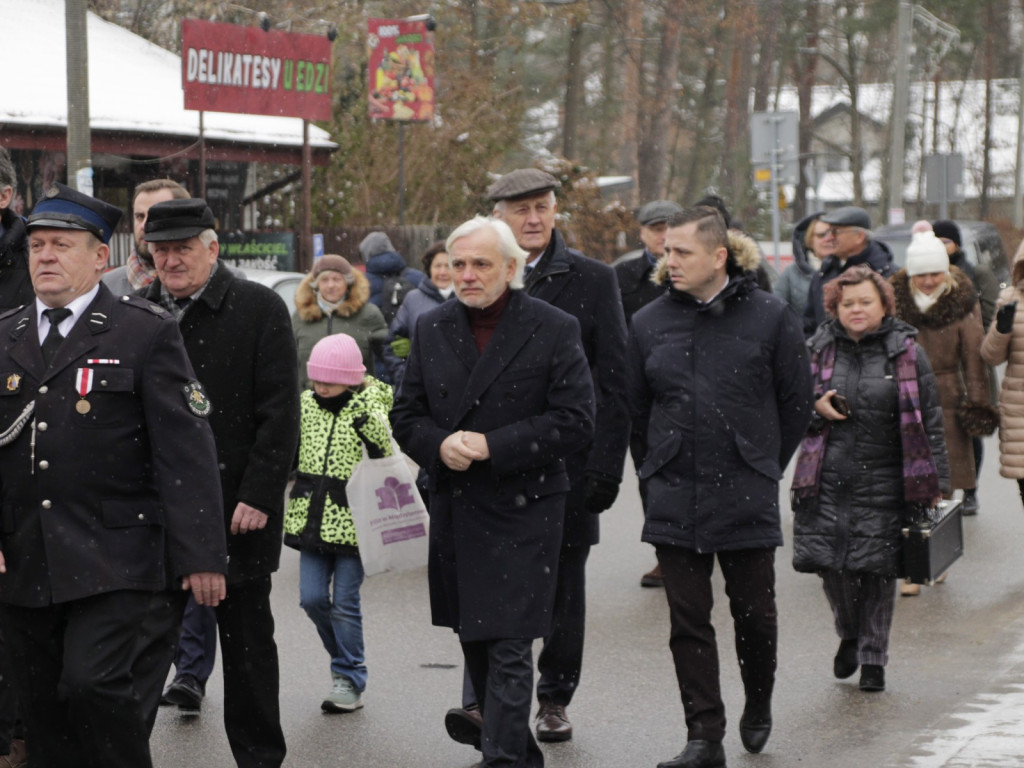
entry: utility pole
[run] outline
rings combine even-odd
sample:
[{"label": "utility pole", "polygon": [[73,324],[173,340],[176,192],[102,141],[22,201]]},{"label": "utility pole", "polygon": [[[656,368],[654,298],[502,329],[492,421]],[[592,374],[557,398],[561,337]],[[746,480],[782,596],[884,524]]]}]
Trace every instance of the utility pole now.
[{"label": "utility pole", "polygon": [[903,208],[904,160],[905,144],[905,125],[907,117],[909,81],[909,55],[913,9],[909,2],[899,2],[896,67],[892,113],[892,142],[890,151],[889,204],[888,223],[893,224],[902,223],[905,219]]},{"label": "utility pole", "polygon": [[90,112],[89,108],[87,25],[87,0],[65,0],[66,33],[67,107],[67,156],[66,165],[68,185],[92,196]]}]

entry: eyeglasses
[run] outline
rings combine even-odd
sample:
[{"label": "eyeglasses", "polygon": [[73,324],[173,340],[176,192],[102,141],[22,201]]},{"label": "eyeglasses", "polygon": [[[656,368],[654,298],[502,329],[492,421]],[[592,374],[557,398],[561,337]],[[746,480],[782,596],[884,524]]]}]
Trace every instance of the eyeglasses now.
[{"label": "eyeglasses", "polygon": [[847,231],[850,228],[846,227],[839,227],[831,226],[827,232],[832,236],[836,237],[843,232]]}]

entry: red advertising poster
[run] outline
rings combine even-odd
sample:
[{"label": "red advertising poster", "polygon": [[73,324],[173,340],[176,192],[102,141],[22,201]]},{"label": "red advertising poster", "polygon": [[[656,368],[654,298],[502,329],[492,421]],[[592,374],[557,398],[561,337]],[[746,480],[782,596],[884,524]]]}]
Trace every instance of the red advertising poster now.
[{"label": "red advertising poster", "polygon": [[435,66],[433,36],[428,30],[425,21],[408,21],[393,19],[369,19],[368,47],[369,51],[369,114],[371,118],[407,121],[429,121],[433,115]]},{"label": "red advertising poster", "polygon": [[186,109],[239,113],[299,117],[312,120],[329,120],[331,116],[330,80],[331,44],[326,36],[290,33],[253,27],[186,19],[182,23],[182,78]]}]

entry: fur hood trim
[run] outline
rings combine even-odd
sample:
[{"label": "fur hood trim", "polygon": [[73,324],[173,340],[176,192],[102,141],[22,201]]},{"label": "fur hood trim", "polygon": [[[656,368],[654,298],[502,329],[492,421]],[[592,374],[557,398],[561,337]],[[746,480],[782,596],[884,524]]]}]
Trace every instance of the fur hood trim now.
[{"label": "fur hood trim", "polygon": [[[728,230],[728,249],[730,258],[727,262],[727,271],[730,275],[757,270],[762,261],[762,257],[759,246],[752,238],[745,234],[734,230]],[[660,285],[669,279],[666,256],[661,256],[652,272],[650,279],[653,283]]]},{"label": "fur hood trim", "polygon": [[922,313],[914,300],[910,280],[905,268],[898,271],[890,280],[894,290],[897,316],[917,328],[941,329],[957,322],[971,313],[978,302],[977,292],[973,283],[967,274],[955,266],[950,266],[950,274],[953,279],[953,284],[936,302],[934,306],[926,313]]},{"label": "fur hood trim", "polygon": [[[312,286],[314,277],[310,272],[300,283],[296,290],[295,297],[296,311],[302,321],[309,323],[317,322],[324,318],[324,313],[317,301],[317,295]],[[354,281],[349,287],[345,298],[341,304],[335,311],[336,315],[347,318],[353,316],[368,302],[370,295],[369,281],[360,270],[353,269]]]}]

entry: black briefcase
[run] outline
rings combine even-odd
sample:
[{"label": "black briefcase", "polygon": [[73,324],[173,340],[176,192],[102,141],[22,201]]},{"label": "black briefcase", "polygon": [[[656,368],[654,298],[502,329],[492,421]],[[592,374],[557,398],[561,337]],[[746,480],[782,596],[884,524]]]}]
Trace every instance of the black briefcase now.
[{"label": "black briefcase", "polygon": [[902,528],[902,561],[904,578],[912,583],[932,585],[963,553],[962,506],[960,500],[940,501],[933,519],[911,523]]}]

